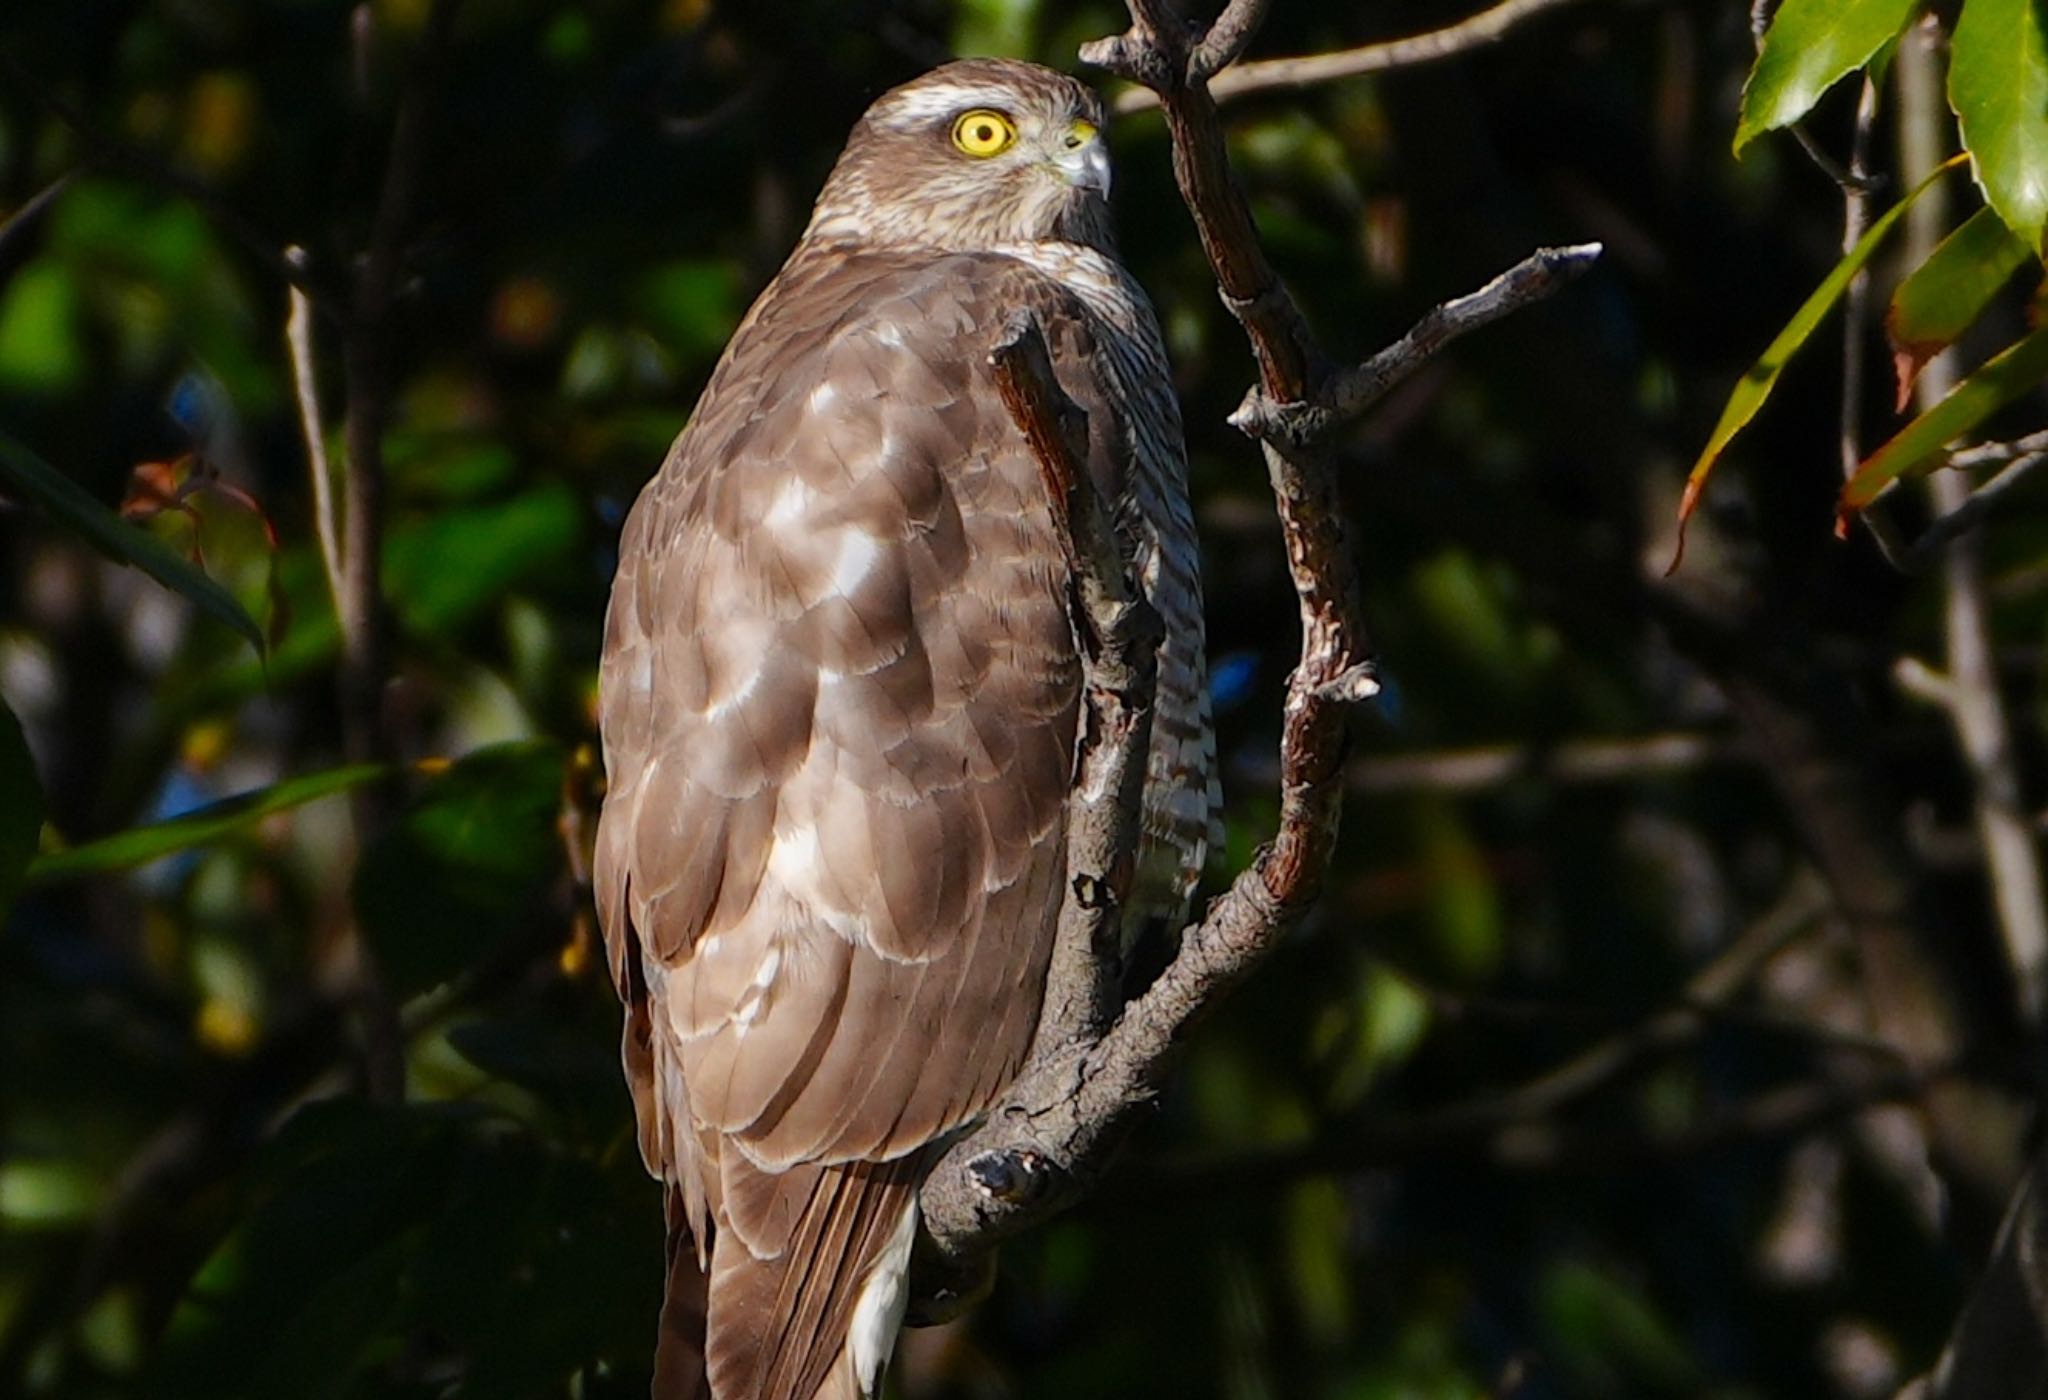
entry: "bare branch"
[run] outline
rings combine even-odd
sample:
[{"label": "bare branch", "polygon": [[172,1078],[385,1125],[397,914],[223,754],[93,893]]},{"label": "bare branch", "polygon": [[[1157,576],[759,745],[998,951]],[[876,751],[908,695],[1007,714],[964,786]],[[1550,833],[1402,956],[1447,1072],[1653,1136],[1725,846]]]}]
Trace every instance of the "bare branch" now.
[{"label": "bare branch", "polygon": [[1689,1160],[1733,1145],[1795,1138],[1885,1104],[1919,1101],[1970,1073],[1972,1065],[1956,1059],[1849,1075],[1827,1075],[1797,1082],[1706,1111],[1681,1126],[1579,1127],[1544,1119],[1503,1121],[1440,1117],[1434,1113],[1384,1119],[1306,1147],[1165,1163],[1145,1184],[1152,1193],[1164,1187],[1215,1193],[1254,1190],[1307,1176],[1354,1172],[1433,1161],[1481,1162],[1503,1172],[1613,1171],[1658,1161]]},{"label": "bare branch", "polygon": [[[1169,967],[1098,1036],[1044,1033],[1026,1068],[985,1122],[946,1152],[923,1185],[918,1296],[975,1275],[977,1262],[996,1244],[1092,1188],[1124,1134],[1155,1099],[1190,1031],[1305,914],[1319,892],[1333,850],[1344,779],[1345,717],[1351,704],[1376,693],[1332,463],[1315,443],[1267,437],[1261,444],[1275,494],[1303,631],[1301,659],[1289,680],[1280,748],[1280,821],[1272,841],[1182,937]],[[1250,340],[1265,401],[1330,411],[1328,362],[1268,260],[1227,160],[1220,123],[1204,82],[1203,58],[1240,48],[1265,8],[1262,3],[1232,4],[1225,32],[1192,34],[1164,0],[1127,0],[1133,24],[1125,34],[1083,46],[1083,59],[1152,87],[1163,101],[1176,178],[1223,296]],[[1077,478],[1071,448],[1072,419],[1052,397],[1030,398],[1031,375],[1020,375],[1004,395],[1048,474],[1055,502]],[[1061,941],[1077,962],[1094,957],[1093,987],[1105,986],[1106,949],[1085,946],[1078,930],[1087,909],[1062,913]],[[1106,577],[1099,546],[1092,563],[1077,519],[1075,553],[1090,574]],[[1030,336],[1016,341],[1015,368],[1029,364]],[[1446,337],[1405,353],[1417,363]],[[1069,1011],[1049,1002],[1049,1015],[1067,1019]],[[1067,898],[1077,904],[1081,881],[1074,880]]]},{"label": "bare branch", "polygon": [[1601,254],[1603,245],[1593,243],[1539,250],[1477,291],[1434,307],[1396,343],[1362,363],[1335,374],[1317,402],[1276,403],[1254,387],[1228,421],[1252,436],[1304,445],[1319,440],[1358,415],[1459,337],[1545,298],[1591,267]]},{"label": "bare branch", "polygon": [[[428,115],[460,0],[434,0],[397,111],[378,201],[345,321],[343,349],[347,397],[344,419],[345,461],[338,617],[342,636],[339,703],[346,752],[353,762],[388,762],[390,745],[384,719],[387,632],[381,577],[384,484],[383,433],[390,403],[389,316],[396,294],[403,245],[425,166]],[[401,1027],[367,947],[357,940],[355,982],[364,1022],[366,1075],[374,1096],[402,1097],[404,1071]],[[388,820],[389,790],[373,785],[358,790],[354,811],[358,843],[367,844]]]},{"label": "bare branch", "polygon": [[[1218,104],[1255,93],[1300,89],[1333,81],[1429,64],[1489,47],[1528,20],[1577,2],[1573,0],[1507,0],[1452,26],[1404,38],[1326,54],[1256,61],[1216,71],[1208,90]],[[1141,86],[1119,95],[1115,105],[1119,114],[1148,110],[1159,105],[1157,94]]]},{"label": "bare branch", "polygon": [[1744,757],[1737,742],[1711,734],[1673,732],[1626,739],[1587,739],[1567,741],[1548,747],[1540,745],[1501,745],[1454,750],[1385,754],[1354,760],[1347,771],[1347,786],[1355,793],[1376,794],[1416,790],[1462,792],[1489,789],[1527,775],[1549,783],[1579,784],[1625,781],[1660,776]]},{"label": "bare branch", "polygon": [[1574,1056],[1571,1060],[1505,1093],[1440,1112],[1447,1122],[1458,1114],[1478,1121],[1511,1122],[1540,1118],[1610,1082],[1653,1053],[1696,1039],[1715,1013],[1742,990],[1772,958],[1813,925],[1828,906],[1825,890],[1816,880],[1801,877],[1773,909],[1760,918],[1690,978],[1672,1006]]},{"label": "bare branch", "polygon": [[[1949,511],[1930,524],[1914,542],[1900,562],[1908,573],[1923,573],[1934,565],[1951,542],[1979,527],[1999,503],[2048,459],[2048,451],[2038,451],[2010,460],[2009,465],[1964,497]],[[1951,457],[1950,465],[1954,467],[1965,454],[1960,452]],[[2000,448],[2011,448],[2015,444],[1995,444]],[[2033,436],[2048,438],[2048,433]],[[1985,461],[1998,459],[1986,456]]]},{"label": "bare branch", "polygon": [[68,185],[73,177],[68,173],[54,180],[28,199],[0,223],[0,256],[4,256],[10,244],[27,234],[39,223],[44,214]]},{"label": "bare branch", "polygon": [[[2044,881],[2039,848],[2022,800],[2017,749],[1993,654],[1983,563],[1978,538],[1965,531],[1954,535],[1940,557],[1947,656],[1945,669],[1956,693],[1948,712],[1974,789],[1976,817],[1986,853],[1991,894],[2023,1022],[2036,1027],[2048,1016],[2048,881]],[[1903,35],[1894,67],[1899,84],[1903,179],[1917,183],[1938,163],[1948,120],[1936,47],[1942,38],[1926,22]],[[1944,195],[1938,187],[1907,212],[1908,261],[1917,264],[1929,256],[1945,231]],[[1952,352],[1944,352],[1928,364],[1914,388],[1923,412],[1947,396],[1957,378]],[[1936,472],[1928,482],[1939,520],[1970,507],[1969,483],[1957,472]]]},{"label": "bare branch", "polygon": [[[1272,0],[1231,0],[1230,4],[1211,26],[1193,52],[1190,62],[1190,76],[1197,80],[1208,80],[1240,57],[1263,22]],[[1212,96],[1216,87],[1210,83]]]},{"label": "bare branch", "polygon": [[[306,448],[314,506],[314,524],[331,599],[339,613],[343,588],[340,548],[318,388],[310,299],[295,285],[290,289],[286,337],[302,437]],[[304,255],[296,246],[285,249],[287,259],[295,261]]]},{"label": "bare branch", "polygon": [[2048,431],[2040,431],[2011,441],[1985,443],[1951,453],[1946,464],[1951,469],[1968,469],[2014,461],[2015,459],[2048,453]]},{"label": "bare branch", "polygon": [[1058,387],[1041,332],[1029,312],[1019,312],[989,356],[1003,402],[1031,445],[1074,581],[1078,633],[1084,640],[1083,722],[1067,821],[1067,880],[1032,1058],[1056,1057],[1099,1038],[1116,1011],[1122,952],[1121,909],[1132,877],[1150,732],[1161,620],[1131,581],[1131,569],[1085,463],[1086,417]]},{"label": "bare branch", "polygon": [[[1869,327],[1870,275],[1866,268],[1852,277],[1845,296],[1842,336],[1842,389],[1839,413],[1838,445],[1840,469],[1845,480],[1852,478],[1862,462],[1861,425],[1864,403],[1864,368]],[[1862,240],[1869,223],[1870,186],[1868,160],[1877,107],[1877,85],[1867,75],[1862,82],[1847,170],[1838,179],[1845,203],[1841,250],[1845,256]],[[1887,561],[1897,568],[1903,568],[1903,544],[1886,508],[1863,512],[1864,523]],[[1828,169],[1825,156],[1810,137],[1801,132],[1800,141],[1814,159]]]}]

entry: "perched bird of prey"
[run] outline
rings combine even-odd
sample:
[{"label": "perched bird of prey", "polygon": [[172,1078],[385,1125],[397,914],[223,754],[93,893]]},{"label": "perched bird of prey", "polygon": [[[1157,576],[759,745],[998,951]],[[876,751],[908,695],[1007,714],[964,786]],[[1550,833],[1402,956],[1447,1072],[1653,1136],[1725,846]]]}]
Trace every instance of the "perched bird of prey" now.
[{"label": "perched bird of prey", "polygon": [[1179,418],[1155,316],[1113,246],[1101,103],[1074,79],[1021,62],[954,62],[879,97],[852,132],[797,247],[741,323],[685,429],[626,521],[600,670],[607,779],[594,876],[612,972],[626,1009],[624,1055],[646,1163],[669,1189],[670,1272],[656,1365],[661,1400],[854,1400],[875,1395],[903,1316],[920,1181],[946,1141],[987,1109],[1020,1069],[1035,1027],[1064,878],[1064,812],[1076,745],[1080,666],[1061,546],[1031,449],[999,398],[987,356],[1014,315],[1028,309],[1044,331],[1060,386],[1089,414],[1089,469],[1134,548],[1138,578],[1166,622],[1134,903],[1160,917],[1182,910],[1205,858],[1213,769],[1196,552]]}]

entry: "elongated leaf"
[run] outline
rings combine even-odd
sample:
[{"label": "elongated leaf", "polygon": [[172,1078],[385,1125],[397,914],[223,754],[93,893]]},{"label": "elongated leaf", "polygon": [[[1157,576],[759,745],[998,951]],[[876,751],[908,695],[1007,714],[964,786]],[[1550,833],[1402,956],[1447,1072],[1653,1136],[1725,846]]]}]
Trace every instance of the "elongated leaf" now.
[{"label": "elongated leaf", "polygon": [[1935,462],[1946,444],[1975,427],[1995,411],[2048,380],[2048,327],[2035,331],[1978,369],[1939,403],[1915,419],[1863,463],[1842,491],[1838,532],[1845,528],[1849,517],[1871,502],[1888,483]]},{"label": "elongated leaf", "polygon": [[1679,539],[1668,573],[1676,570],[1683,558],[1685,526],[1696,508],[1706,482],[1722,452],[1769,398],[1787,362],[1807,341],[1908,208],[1943,175],[1967,158],[1959,155],[1943,163],[1893,207],[1877,218],[1856,245],[1839,261],[1736,386],[1688,478],[1679,509]]},{"label": "elongated leaf", "polygon": [[1994,210],[1982,209],[1946,237],[1922,265],[1911,273],[1894,292],[1886,318],[1886,329],[1893,346],[1897,385],[1897,411],[1904,412],[1910,400],[1912,385],[1927,362],[1956,340],[1977,318],[1989,302],[2029,255],[2027,246],[2010,231]]},{"label": "elongated leaf", "polygon": [[1866,65],[1882,46],[1902,30],[1918,9],[1918,0],[1785,0],[1771,23],[1745,89],[1734,146],[1738,155],[1747,143],[1765,131],[1790,125],[1805,115],[1825,91],[1845,75]]},{"label": "elongated leaf", "polygon": [[371,782],[386,771],[382,766],[371,764],[345,767],[291,779],[268,788],[241,795],[171,819],[142,826],[69,849],[40,856],[28,867],[28,883],[37,885],[136,867],[170,854],[217,841],[269,815]]},{"label": "elongated leaf", "polygon": [[15,717],[5,703],[0,701],[0,923],[4,921],[38,841],[42,811],[42,795],[32,758]]},{"label": "elongated leaf", "polygon": [[260,654],[264,648],[263,632],[230,592],[157,538],[123,521],[63,473],[10,436],[0,432],[0,481],[18,490],[56,520],[80,534],[109,559],[138,568],[242,634]]},{"label": "elongated leaf", "polygon": [[1973,158],[1974,174],[1990,204],[2031,249],[2042,252],[2048,223],[2048,42],[2039,0],[1967,0],[1954,30],[1949,81],[1950,99],[1960,121],[1963,142]]}]

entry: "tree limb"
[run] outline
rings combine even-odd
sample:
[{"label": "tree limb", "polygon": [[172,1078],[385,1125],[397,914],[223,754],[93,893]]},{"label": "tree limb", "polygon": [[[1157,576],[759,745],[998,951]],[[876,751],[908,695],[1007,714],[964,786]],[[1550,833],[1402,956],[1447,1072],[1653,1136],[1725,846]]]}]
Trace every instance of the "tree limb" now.
[{"label": "tree limb", "polygon": [[1073,580],[1078,630],[1083,640],[1083,715],[1067,823],[1067,879],[1032,1059],[1053,1058],[1098,1039],[1116,1012],[1121,969],[1121,911],[1132,879],[1150,734],[1158,645],[1164,630],[1157,614],[1132,582],[1132,563],[1119,544],[1109,513],[1085,467],[1086,417],[1057,386],[1041,331],[1028,311],[1017,313],[989,357],[1003,401],[1034,450]]},{"label": "tree limb", "polygon": [[[1280,747],[1280,821],[1272,841],[1181,937],[1177,954],[1148,989],[1124,1005],[1100,1036],[1058,1034],[1036,1048],[1024,1071],[981,1126],[950,1147],[925,1182],[916,1296],[923,1298],[971,1276],[995,1245],[1093,1189],[1117,1144],[1156,1098],[1191,1030],[1305,914],[1320,890],[1333,849],[1345,773],[1345,718],[1351,704],[1377,693],[1332,462],[1320,444],[1275,436],[1261,442],[1276,497],[1303,633],[1301,658],[1289,680]],[[1329,362],[1263,251],[1246,201],[1229,166],[1216,110],[1205,84],[1206,66],[1242,47],[1266,9],[1261,0],[1238,0],[1208,32],[1191,32],[1164,0],[1127,0],[1133,24],[1125,34],[1083,46],[1082,59],[1151,87],[1160,97],[1171,138],[1175,176],[1225,301],[1247,333],[1258,367],[1258,391],[1270,403],[1329,406]],[[1031,401],[1028,374],[1004,395],[1033,443],[1057,501],[1076,477],[1058,404]],[[1083,578],[1110,574],[1075,529]],[[1083,944],[1062,913],[1061,940],[1076,958]],[[1097,943],[1093,986],[1106,985],[1105,950]],[[1018,344],[1017,367],[1029,361],[1027,336]]]},{"label": "tree limb", "polygon": [[1457,338],[1545,298],[1590,268],[1602,253],[1602,244],[1588,244],[1541,249],[1471,294],[1440,304],[1424,315],[1399,341],[1359,364],[1334,374],[1316,402],[1275,402],[1255,386],[1228,421],[1249,435],[1306,445],[1356,417]]},{"label": "tree limb", "polygon": [[[1949,511],[1932,522],[1906,552],[1900,564],[1907,573],[1924,573],[1938,561],[1950,543],[1981,525],[2002,499],[2048,459],[2048,433],[2040,433],[2013,443],[1986,444],[1986,448],[2009,455],[1988,455],[1985,448],[1969,449],[1951,455],[1948,465],[1952,468],[2003,461],[2008,465],[1959,500]],[[2016,454],[2013,449],[2030,442],[2040,442],[2040,449]]]},{"label": "tree limb", "polygon": [[[2016,745],[1991,646],[1989,607],[1979,540],[1967,533],[1956,535],[1941,558],[1947,657],[1944,668],[1956,695],[1948,712],[1972,785],[1976,816],[1989,868],[1991,895],[2022,1022],[2037,1029],[2048,1016],[2048,887],[2037,842],[2022,801]],[[1899,84],[1903,179],[1916,182],[1936,165],[1949,115],[1941,92],[1940,37],[1928,22],[1913,27],[1901,38],[1895,69]],[[1938,187],[1906,213],[1907,258],[1914,265],[1928,258],[1945,230],[1944,193]],[[1922,411],[1932,407],[1954,387],[1957,377],[1952,351],[1934,357],[1914,387]],[[1936,472],[1928,482],[1938,517],[1949,517],[1969,506],[1970,486],[1957,472]]]}]

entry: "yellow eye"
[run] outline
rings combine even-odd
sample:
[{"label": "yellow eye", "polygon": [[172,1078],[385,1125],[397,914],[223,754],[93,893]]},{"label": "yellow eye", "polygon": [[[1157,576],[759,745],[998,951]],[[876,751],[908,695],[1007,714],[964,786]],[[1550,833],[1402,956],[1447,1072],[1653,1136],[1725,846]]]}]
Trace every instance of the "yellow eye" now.
[{"label": "yellow eye", "polygon": [[1018,131],[1010,119],[1000,112],[987,109],[977,109],[966,113],[957,119],[952,128],[952,139],[957,148],[970,156],[985,158],[997,155],[1010,147],[1016,139]]}]

